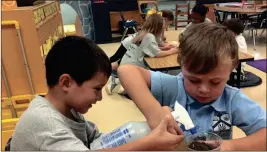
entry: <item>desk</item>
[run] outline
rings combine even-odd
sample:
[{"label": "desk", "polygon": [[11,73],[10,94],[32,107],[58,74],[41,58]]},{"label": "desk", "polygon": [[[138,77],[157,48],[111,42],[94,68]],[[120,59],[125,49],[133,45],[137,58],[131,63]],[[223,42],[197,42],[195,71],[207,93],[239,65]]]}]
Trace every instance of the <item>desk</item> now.
[{"label": "desk", "polygon": [[[156,71],[163,71],[168,70],[179,69],[180,67],[179,63],[177,62],[177,58],[178,54],[174,54],[169,56],[158,58],[152,58],[146,57],[144,58],[144,62],[151,70]],[[239,51],[239,62],[238,66],[236,70],[237,70],[237,78],[238,76],[237,83],[237,88],[241,87],[240,86],[240,79],[241,67],[241,63],[244,62],[253,61],[254,59],[254,57],[249,54],[244,53]]]},{"label": "desk", "polygon": [[255,8],[257,9],[253,8],[237,8],[233,7],[219,6],[215,6],[215,9],[219,11],[228,12],[232,12],[242,14],[259,14],[266,10],[266,8]]},{"label": "desk", "polygon": [[178,54],[174,54],[169,56],[156,58],[145,57],[144,60],[145,64],[152,70],[154,71],[158,71],[171,70],[180,68],[180,66],[178,62],[177,63],[177,58]]},{"label": "desk", "polygon": [[223,22],[227,17],[228,13],[231,13],[232,18],[233,18],[238,14],[242,15],[255,14],[260,14],[266,10],[267,10],[266,8],[241,8],[223,6],[215,6],[215,10],[223,12],[223,20],[222,18]]}]

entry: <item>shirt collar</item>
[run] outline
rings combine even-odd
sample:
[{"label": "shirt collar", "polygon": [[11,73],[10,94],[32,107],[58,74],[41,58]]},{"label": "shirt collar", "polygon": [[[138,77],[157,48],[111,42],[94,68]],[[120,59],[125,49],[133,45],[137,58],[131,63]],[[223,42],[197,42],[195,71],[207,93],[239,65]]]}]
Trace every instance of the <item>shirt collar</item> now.
[{"label": "shirt collar", "polygon": [[[222,101],[224,101],[222,96],[220,96],[220,97],[210,104],[210,106],[211,106],[217,111],[219,111],[223,112],[221,111],[226,111],[226,106],[224,102]],[[187,104],[188,105],[192,104],[198,101],[196,101],[196,100],[189,95],[187,95],[187,101],[188,99]]]}]

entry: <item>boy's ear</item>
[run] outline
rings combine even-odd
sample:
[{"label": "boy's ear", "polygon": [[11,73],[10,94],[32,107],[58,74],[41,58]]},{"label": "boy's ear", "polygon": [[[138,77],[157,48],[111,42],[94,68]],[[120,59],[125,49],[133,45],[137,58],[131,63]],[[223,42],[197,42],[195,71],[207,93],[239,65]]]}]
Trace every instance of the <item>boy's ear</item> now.
[{"label": "boy's ear", "polygon": [[72,83],[73,85],[73,81],[70,75],[68,74],[62,74],[59,79],[59,83],[58,81],[59,86],[64,90],[62,91],[67,91],[70,87]]}]

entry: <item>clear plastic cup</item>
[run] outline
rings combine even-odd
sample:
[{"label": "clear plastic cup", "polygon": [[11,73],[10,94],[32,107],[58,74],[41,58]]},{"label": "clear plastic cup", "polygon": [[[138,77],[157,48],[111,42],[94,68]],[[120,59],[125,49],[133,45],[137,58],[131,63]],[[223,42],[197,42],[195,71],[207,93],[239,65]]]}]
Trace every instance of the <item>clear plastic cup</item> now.
[{"label": "clear plastic cup", "polygon": [[[211,132],[200,132],[193,135],[188,136],[185,138],[185,142],[187,146],[189,151],[208,151],[207,149],[204,148],[209,148],[209,151],[218,151],[220,150],[222,142],[222,138],[216,134]],[[201,150],[200,148],[199,150],[200,146],[202,147]],[[195,147],[195,149],[193,148],[191,147]],[[203,145],[199,145],[200,144],[201,144]]]}]

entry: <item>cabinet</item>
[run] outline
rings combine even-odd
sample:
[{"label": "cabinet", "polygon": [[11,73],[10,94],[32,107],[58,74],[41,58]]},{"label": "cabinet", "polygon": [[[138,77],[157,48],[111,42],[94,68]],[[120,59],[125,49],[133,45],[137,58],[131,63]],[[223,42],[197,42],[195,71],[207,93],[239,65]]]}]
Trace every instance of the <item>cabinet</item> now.
[{"label": "cabinet", "polygon": [[[18,7],[14,9],[10,9],[2,10],[2,66],[4,66],[8,89],[4,83],[2,76],[2,97],[8,97],[7,90],[10,90],[10,96],[14,96],[30,94],[34,94],[43,93],[47,91],[46,81],[45,76],[45,70],[44,61],[45,57],[52,46],[59,38],[64,36],[62,20],[60,12],[59,2],[55,1],[48,1],[35,6],[25,7]],[[28,80],[29,76],[30,75],[33,88],[34,92],[31,92],[31,86]],[[23,46],[27,63],[25,66],[25,60],[23,56]],[[16,26],[8,23],[18,23],[17,28],[15,28]],[[21,34],[21,41],[20,41],[18,33],[19,31]],[[27,74],[26,66],[28,66],[29,74]]]}]

